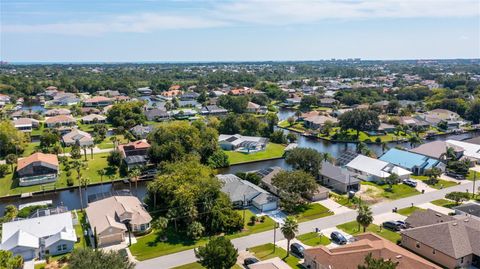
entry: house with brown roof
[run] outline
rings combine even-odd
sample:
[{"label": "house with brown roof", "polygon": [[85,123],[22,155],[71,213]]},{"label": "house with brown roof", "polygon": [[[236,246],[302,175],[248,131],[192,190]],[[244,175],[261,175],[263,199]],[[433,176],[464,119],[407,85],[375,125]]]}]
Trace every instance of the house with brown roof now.
[{"label": "house with brown roof", "polygon": [[17,162],[17,167],[16,169],[19,180],[19,186],[27,186],[46,183],[55,181],[57,177],[59,170],[59,165],[57,156],[53,154],[46,154],[38,152],[33,154],[28,157],[19,159]]},{"label": "house with brown roof", "polygon": [[45,112],[45,116],[50,117],[60,115],[71,115],[71,111],[69,109],[61,108],[56,108],[48,110]]},{"label": "house with brown roof", "polygon": [[148,212],[147,212],[138,198],[134,196],[112,196],[107,198],[89,203],[88,207],[86,209],[86,214],[91,229],[90,233],[93,235],[96,231],[98,239],[98,245],[102,247],[121,243],[125,241],[125,234],[128,230],[126,225],[130,225],[132,233],[144,233],[150,230],[150,223],[152,219]]},{"label": "house with brown roof", "polygon": [[390,260],[398,263],[397,269],[411,269],[415,268],[430,269],[439,269],[442,268],[413,253],[373,233],[368,232],[355,236],[356,241],[352,243],[335,248],[329,249],[324,246],[314,248],[306,249],[304,253],[305,257],[304,264],[306,268],[315,269],[357,269],[359,265],[364,264],[365,257],[370,253],[374,259],[379,259]]},{"label": "house with brown roof", "polygon": [[448,269],[461,268],[465,268],[473,266],[480,267],[480,220],[463,216],[460,216],[449,221],[439,222],[405,230],[400,233],[402,237],[401,242],[402,246]]},{"label": "house with brown roof", "polygon": [[147,152],[151,145],[144,139],[136,141],[126,144],[117,146],[119,150],[127,167],[128,170],[132,169],[132,168],[146,165],[148,161],[148,157]]},{"label": "house with brown roof", "polygon": [[90,134],[86,132],[77,129],[73,129],[72,131],[62,136],[63,143],[67,146],[71,146],[77,144],[82,147],[83,146],[89,146],[94,144],[94,140]]},{"label": "house with brown roof", "polygon": [[317,115],[313,116],[309,116],[311,117],[304,118],[304,125],[305,127],[310,129],[317,130],[322,129],[326,122],[330,122],[333,124],[337,123],[338,122],[337,118],[329,117],[331,116],[320,115]]},{"label": "house with brown roof", "polygon": [[46,119],[45,122],[46,127],[48,128],[64,126],[71,126],[76,124],[76,119],[69,115],[59,115],[57,116],[51,117]]},{"label": "house with brown roof", "polygon": [[86,107],[104,107],[112,104],[113,102],[114,101],[110,98],[103,96],[94,96],[94,97],[83,100],[83,105]]}]

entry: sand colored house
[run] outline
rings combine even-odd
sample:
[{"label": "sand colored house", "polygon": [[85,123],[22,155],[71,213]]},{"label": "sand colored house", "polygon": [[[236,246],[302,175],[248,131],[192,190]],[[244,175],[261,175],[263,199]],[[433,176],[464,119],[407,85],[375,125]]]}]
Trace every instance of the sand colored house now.
[{"label": "sand colored house", "polygon": [[66,146],[71,146],[77,144],[80,146],[89,146],[94,144],[94,140],[92,136],[88,133],[77,129],[73,129],[72,131],[64,135],[62,138],[63,141]]},{"label": "sand colored house", "polygon": [[17,160],[17,174],[19,178],[19,186],[27,186],[46,183],[55,181],[57,177],[59,170],[59,164],[57,156],[53,154],[46,154],[38,152],[33,154],[28,157]]},{"label": "sand colored house", "polygon": [[69,115],[58,115],[56,116],[50,117],[45,120],[45,124],[47,128],[57,127],[62,126],[71,126],[76,124],[76,119]]}]

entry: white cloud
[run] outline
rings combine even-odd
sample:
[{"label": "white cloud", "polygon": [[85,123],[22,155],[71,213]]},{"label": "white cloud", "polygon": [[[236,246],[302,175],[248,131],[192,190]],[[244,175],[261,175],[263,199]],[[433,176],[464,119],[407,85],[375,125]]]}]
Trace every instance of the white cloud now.
[{"label": "white cloud", "polygon": [[74,35],[100,35],[106,33],[125,32],[146,33],[158,30],[173,29],[191,29],[229,26],[241,24],[254,25],[270,25],[287,26],[297,24],[307,24],[329,19],[352,20],[382,18],[431,18],[480,16],[480,1],[476,0],[317,0],[245,0],[232,2],[214,1],[204,1],[205,7],[197,9],[178,9],[177,14],[143,13],[122,15],[105,18],[92,18],[88,21],[63,22],[42,24],[3,24],[2,32],[29,33],[48,33]]}]

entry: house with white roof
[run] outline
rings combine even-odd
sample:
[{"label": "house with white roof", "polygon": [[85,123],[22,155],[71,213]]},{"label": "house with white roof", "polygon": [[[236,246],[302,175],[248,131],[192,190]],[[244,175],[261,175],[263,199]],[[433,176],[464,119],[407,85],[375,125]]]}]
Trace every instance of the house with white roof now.
[{"label": "house with white roof", "polygon": [[15,255],[20,255],[26,260],[31,260],[37,258],[42,258],[46,255],[58,255],[71,252],[77,239],[70,211],[62,213],[31,218],[4,223],[2,227],[2,239],[0,249],[10,251]]},{"label": "house with white roof", "polygon": [[239,134],[229,135],[221,134],[218,139],[221,148],[225,150],[232,150],[245,152],[249,153],[250,152],[254,152],[264,150],[266,147],[268,140],[267,138],[259,137],[247,136],[243,136]]},{"label": "house with white roof", "polygon": [[480,145],[466,142],[462,141],[452,140],[451,139],[446,141],[448,143],[453,145],[464,149],[463,156],[462,158],[467,158],[471,160],[471,161],[475,161],[476,163],[480,163]]},{"label": "house with white roof", "polygon": [[353,160],[346,164],[347,169],[352,172],[356,173],[360,179],[367,181],[373,181],[378,182],[383,180],[389,176],[394,173],[398,175],[400,179],[408,179],[412,172],[384,161],[377,159],[371,158],[363,155],[359,155],[353,159]]}]

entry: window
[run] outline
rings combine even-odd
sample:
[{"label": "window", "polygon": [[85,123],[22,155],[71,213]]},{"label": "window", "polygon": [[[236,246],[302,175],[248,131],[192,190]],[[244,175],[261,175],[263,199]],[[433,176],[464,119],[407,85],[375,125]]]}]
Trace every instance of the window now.
[{"label": "window", "polygon": [[57,251],[61,251],[62,250],[62,246],[60,245],[57,246]]},{"label": "window", "polygon": [[420,243],[418,242],[416,242],[416,247],[419,248],[420,248]]},{"label": "window", "polygon": [[67,250],[67,245],[65,244],[62,245],[62,250],[65,250],[63,251]]}]

